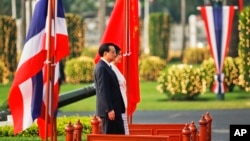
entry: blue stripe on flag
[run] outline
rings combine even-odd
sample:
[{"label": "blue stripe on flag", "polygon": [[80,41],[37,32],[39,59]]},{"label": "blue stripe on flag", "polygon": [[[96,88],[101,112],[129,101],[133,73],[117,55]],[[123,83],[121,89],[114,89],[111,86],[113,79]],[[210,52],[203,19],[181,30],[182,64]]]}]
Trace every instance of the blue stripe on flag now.
[{"label": "blue stripe on flag", "polygon": [[57,12],[57,17],[65,18],[64,11],[64,9],[63,4],[61,0],[58,1]]},{"label": "blue stripe on flag", "polygon": [[214,25],[215,34],[216,42],[217,51],[218,61],[218,66],[219,64],[218,68],[221,68],[221,56],[223,55],[222,53],[222,49],[221,51],[222,47],[222,22],[223,24],[222,19],[222,7],[213,7],[213,11]]},{"label": "blue stripe on flag", "polygon": [[28,33],[27,34],[26,39],[25,43],[26,42],[31,38],[36,35],[44,29],[45,29],[46,19],[47,14],[47,10],[48,0],[40,0],[39,2],[38,0],[35,8],[34,13],[32,17]]},{"label": "blue stripe on flag", "polygon": [[43,98],[43,74],[41,70],[38,74],[32,77],[33,92],[31,93],[33,94],[32,97],[31,109],[32,111],[31,110],[33,120],[39,117],[41,113],[42,102]]}]

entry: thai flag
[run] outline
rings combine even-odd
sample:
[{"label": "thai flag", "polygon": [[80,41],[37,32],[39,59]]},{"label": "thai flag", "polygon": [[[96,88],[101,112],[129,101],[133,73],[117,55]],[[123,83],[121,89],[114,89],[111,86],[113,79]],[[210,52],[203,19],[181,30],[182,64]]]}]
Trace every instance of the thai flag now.
[{"label": "thai flag", "polygon": [[215,61],[216,74],[214,75],[215,81],[213,91],[218,94],[224,94],[225,90],[223,68],[224,60],[228,51],[229,42],[230,38],[233,21],[234,11],[234,7],[232,6],[212,7],[210,6],[203,6],[202,8],[201,6],[201,11],[202,17],[204,21],[207,35],[207,38],[210,49],[212,56]]},{"label": "thai flag", "polygon": [[62,0],[55,0],[55,17],[52,21],[52,34],[47,34],[48,23],[47,14],[48,0],[37,0],[35,8],[30,25],[26,38],[25,44],[22,53],[9,94],[9,99],[8,99],[10,111],[13,117],[14,131],[15,134],[20,132],[26,129],[31,126],[35,119],[39,118],[43,120],[44,114],[44,108],[46,105],[45,98],[46,88],[46,84],[51,82],[47,82],[46,69],[47,56],[46,37],[47,35],[51,37],[51,42],[52,54],[56,64],[55,68],[54,83],[52,87],[54,87],[54,94],[53,109],[55,112],[57,108],[59,88],[58,87],[59,69],[58,64],[60,60],[69,54],[67,30],[66,23],[64,15],[64,10]]},{"label": "thai flag", "polygon": [[244,8],[244,1],[242,0],[238,0],[239,11],[241,12]]}]

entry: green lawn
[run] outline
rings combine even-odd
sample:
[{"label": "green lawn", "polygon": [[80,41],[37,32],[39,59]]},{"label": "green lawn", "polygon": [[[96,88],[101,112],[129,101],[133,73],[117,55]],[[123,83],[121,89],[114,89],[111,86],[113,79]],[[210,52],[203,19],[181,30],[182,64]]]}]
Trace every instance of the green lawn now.
[{"label": "green lawn", "polygon": [[10,87],[10,84],[5,85],[1,84],[0,85],[0,106],[1,106],[3,102],[7,100]]},{"label": "green lawn", "polygon": [[[140,83],[141,95],[141,100],[137,107],[138,112],[139,111],[156,110],[192,110],[213,109],[237,109],[250,108],[250,94],[247,93],[243,91],[241,91],[237,89],[233,92],[229,92],[225,94],[225,100],[222,101],[218,100],[215,94],[210,92],[199,96],[198,100],[194,101],[169,101],[166,96],[167,95],[163,94],[156,90],[157,84],[156,82],[142,82]],[[94,111],[95,109],[95,96],[92,97],[87,99],[85,99],[80,101],[73,104],[71,104],[60,109],[60,110],[65,111]]]},{"label": "green lawn", "polygon": [[[144,82],[140,82],[141,96],[141,100],[137,107],[137,111],[158,110],[191,110],[214,109],[241,109],[246,108],[250,109],[250,94],[239,89],[235,89],[234,92],[227,92],[225,95],[225,100],[221,101],[217,99],[215,93],[208,92],[204,94],[199,96],[198,100],[194,101],[169,101],[165,95],[156,90],[157,84],[156,82]],[[58,110],[62,111],[73,111],[77,112],[82,111],[95,111],[95,96],[85,99],[84,99],[69,105],[63,107]],[[79,88],[81,88],[90,84],[64,84],[61,88],[61,93],[73,90]],[[10,85],[0,85],[0,105],[7,99]]]}]

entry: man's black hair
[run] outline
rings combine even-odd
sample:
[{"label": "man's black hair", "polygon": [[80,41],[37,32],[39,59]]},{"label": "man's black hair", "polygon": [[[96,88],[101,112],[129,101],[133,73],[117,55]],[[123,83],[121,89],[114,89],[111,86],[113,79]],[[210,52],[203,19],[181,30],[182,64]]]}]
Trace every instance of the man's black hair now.
[{"label": "man's black hair", "polygon": [[106,43],[102,44],[99,48],[98,52],[101,57],[103,57],[103,55],[105,51],[108,52],[109,52],[109,46],[114,46],[116,51],[117,52],[116,48],[120,48],[118,46],[113,43]]}]

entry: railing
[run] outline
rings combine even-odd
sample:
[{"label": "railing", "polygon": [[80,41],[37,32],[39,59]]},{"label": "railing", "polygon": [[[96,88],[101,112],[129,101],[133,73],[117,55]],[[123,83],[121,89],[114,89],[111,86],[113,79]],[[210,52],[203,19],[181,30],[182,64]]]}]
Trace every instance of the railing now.
[{"label": "railing", "polygon": [[[155,138],[152,137],[152,140],[157,140],[157,139],[161,140],[176,141],[211,141],[212,125],[212,119],[209,113],[207,112],[204,116],[203,114],[201,118],[199,121],[199,126],[200,126],[199,130],[197,129],[195,124],[193,120],[189,125],[188,123],[168,124],[131,124],[129,125],[130,135],[111,135],[101,134],[101,124],[102,126],[101,120],[97,116],[93,116],[93,118],[91,121],[92,130],[91,134],[87,135],[87,141],[91,141],[98,140],[100,141],[105,140],[113,140],[119,138],[119,140],[122,140],[127,141],[135,139],[140,140],[142,140],[149,137],[149,136],[159,136],[159,138],[155,137]],[[76,124],[73,126],[70,121],[66,127],[65,126],[66,137],[66,141],[81,141],[82,133],[81,135],[83,127],[79,120],[78,120]],[[137,136],[140,135],[140,137]]]},{"label": "railing", "polygon": [[72,122],[69,122],[65,128],[66,136],[66,141],[82,141],[82,132],[83,126],[80,121],[79,119],[74,126],[70,123]]}]

